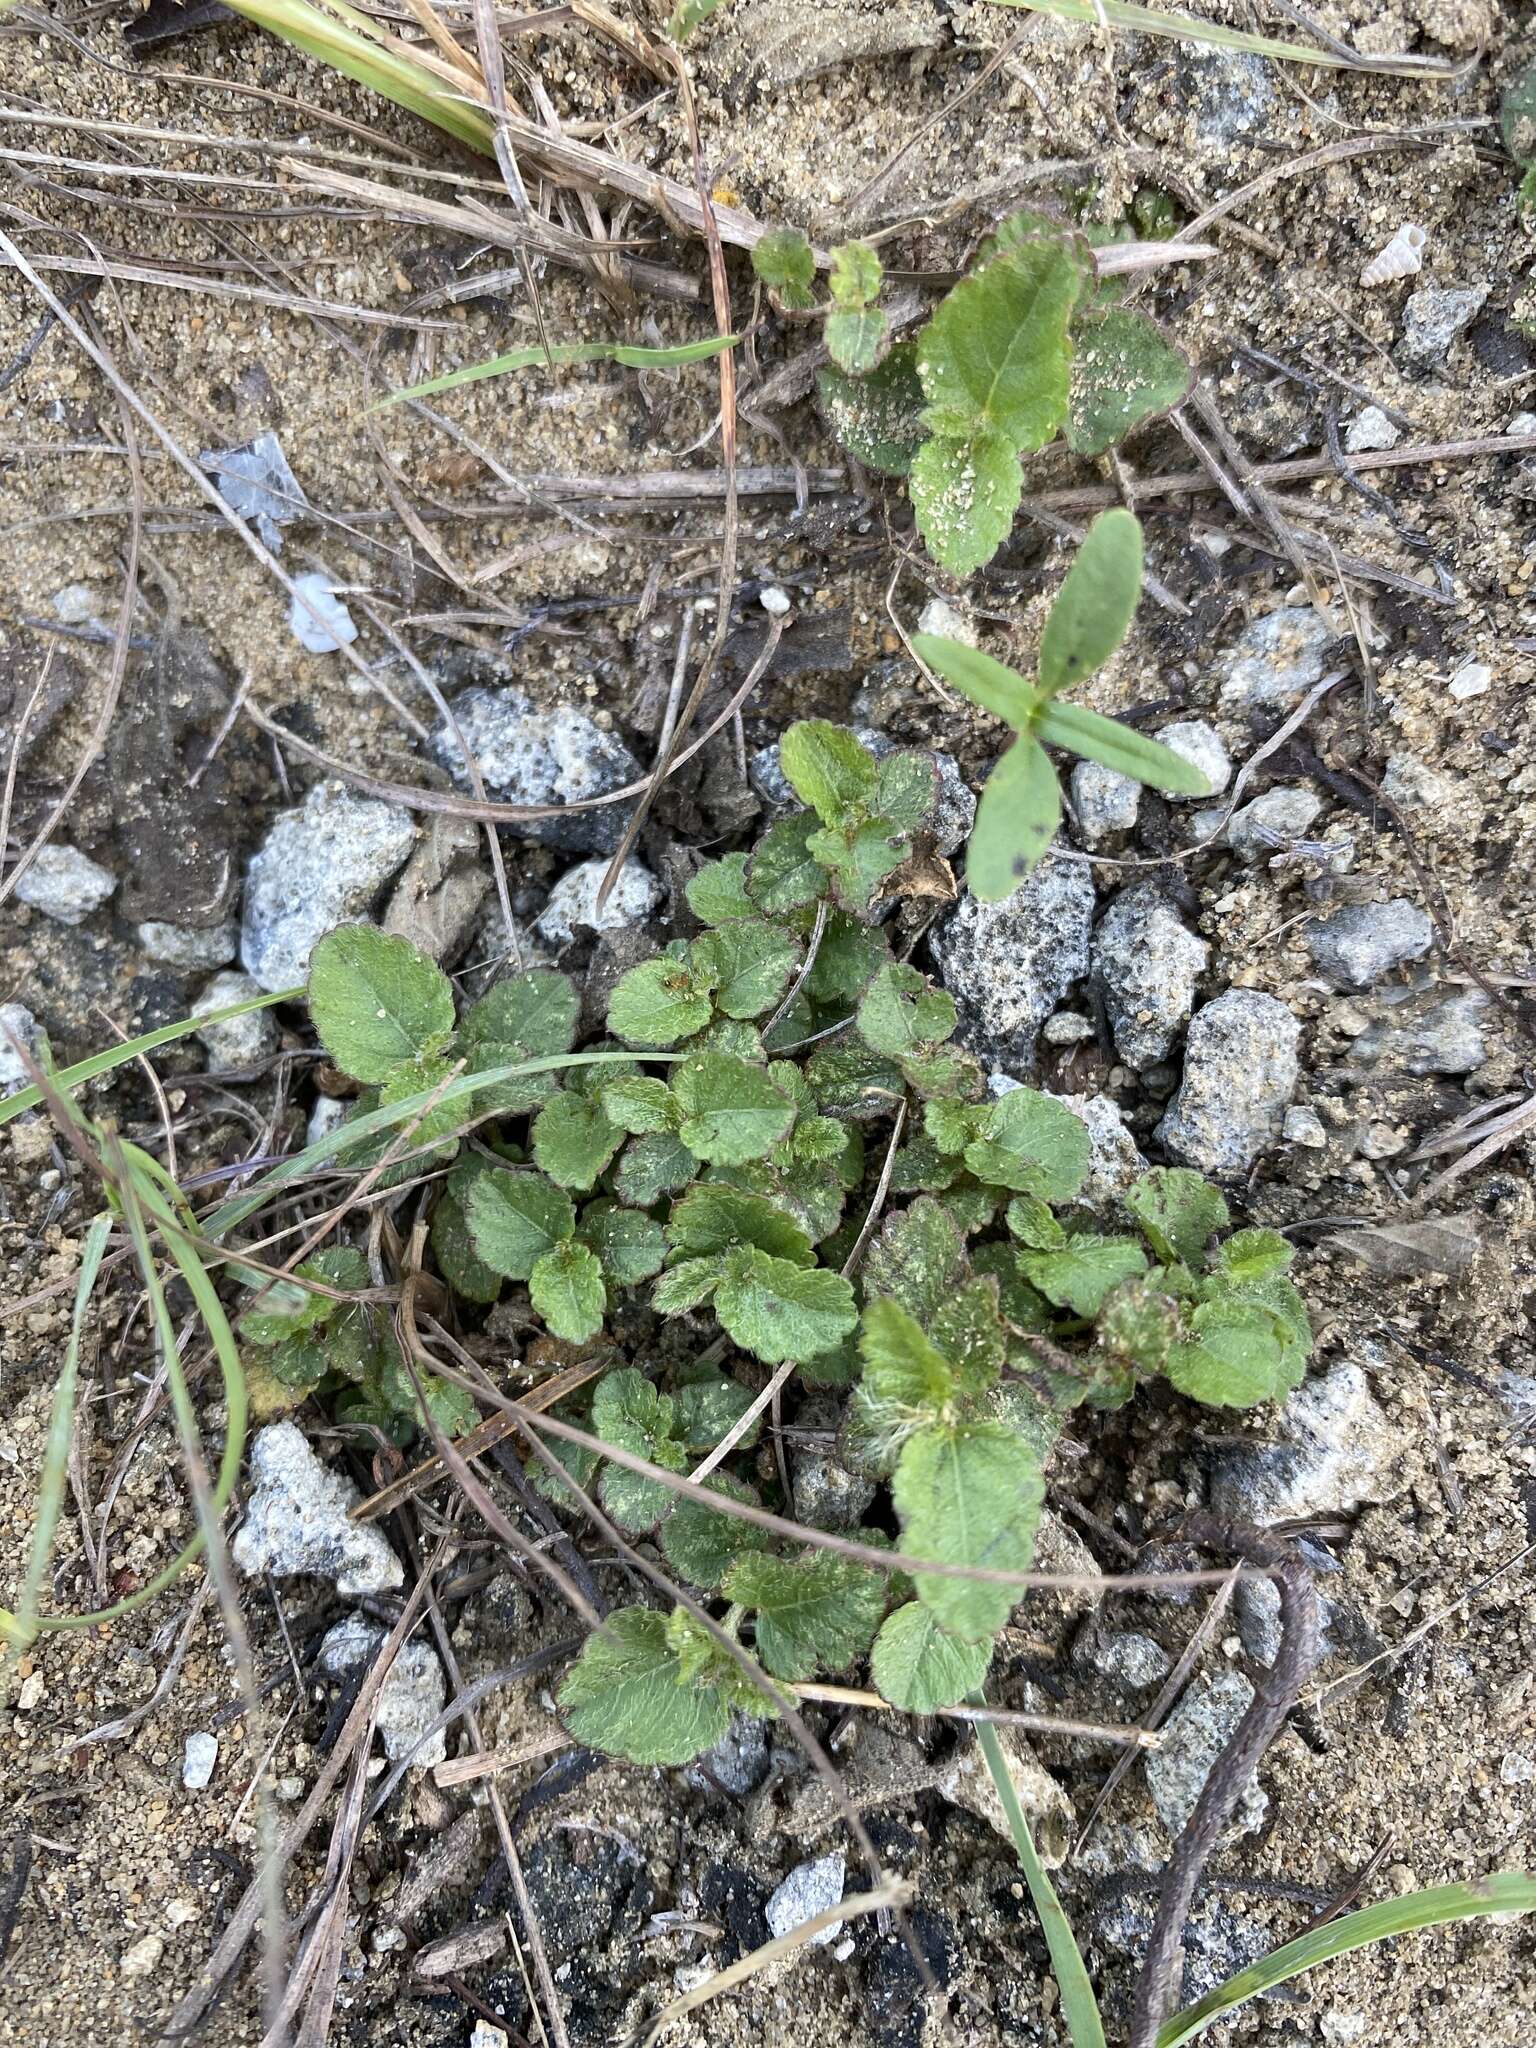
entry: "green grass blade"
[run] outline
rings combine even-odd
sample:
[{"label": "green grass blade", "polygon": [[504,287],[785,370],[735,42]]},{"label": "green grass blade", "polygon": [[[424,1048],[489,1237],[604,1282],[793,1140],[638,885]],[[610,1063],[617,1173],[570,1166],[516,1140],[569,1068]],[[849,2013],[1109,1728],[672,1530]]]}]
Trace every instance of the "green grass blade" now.
[{"label": "green grass blade", "polygon": [[[438,75],[304,0],[229,0],[233,10],[296,47],[451,134],[486,156],[495,154],[493,118]],[[349,19],[363,20],[344,8]]]},{"label": "green grass blade", "polygon": [[[428,1108],[438,1109],[507,1080],[584,1065],[634,1061],[635,1053],[616,1050],[556,1055],[460,1075],[445,1085],[427,1089],[351,1120],[265,1173],[247,1193],[221,1205],[203,1224],[203,1238],[218,1240],[266,1204],[274,1190],[321,1167],[345,1164],[347,1154],[378,1135],[411,1122]],[[663,1062],[681,1059],[683,1054],[646,1051],[645,1060]],[[433,1152],[443,1140],[437,1137],[421,1149]]]},{"label": "green grass blade", "polygon": [[38,1494],[38,1508],[29,1563],[16,1614],[0,1608],[0,1637],[23,1649],[36,1637],[38,1605],[51,1556],[64,1493],[80,1353],[85,1317],[111,1230],[110,1216],[97,1217],[88,1230],[77,1283],[70,1336],[54,1397]]},{"label": "green grass blade", "polygon": [[[1004,1811],[1030,1894],[1045,1936],[1073,2048],[1105,2048],[1105,2036],[1095,1994],[1068,1918],[1037,1852],[993,1723],[985,1721],[976,1724],[982,1753]],[[986,1706],[981,1695],[972,1695],[971,1705]]]},{"label": "green grass blade", "polygon": [[1180,12],[1158,10],[1120,0],[994,0],[994,4],[1048,14],[1063,20],[1212,45],[1286,61],[1328,68],[1370,70],[1393,76],[1443,75],[1451,68],[1436,60],[1403,53],[1390,60],[1368,60],[1340,51],[1332,51],[1248,33]]},{"label": "green grass blade", "polygon": [[433,377],[391,394],[368,409],[376,412],[404,401],[438,393],[515,370],[537,366],[609,361],[636,368],[663,368],[707,360],[738,344],[739,336],[714,336],[692,343],[663,347],[648,347],[610,342],[552,344],[548,351],[536,346],[513,350],[482,363]]},{"label": "green grass blade", "polygon": [[1192,2006],[1165,2022],[1157,2037],[1157,2048],[1179,2048],[1205,2032],[1214,2022],[1259,1995],[1313,1967],[1373,1943],[1423,1929],[1487,1915],[1536,1911],[1536,1875],[1505,1871],[1480,1880],[1437,1887],[1389,1900],[1341,1917],[1285,1945],[1217,1987]]},{"label": "green grass blade", "polygon": [[[183,1038],[208,1025],[240,1017],[256,1010],[303,998],[303,988],[292,988],[252,998],[202,1016],[191,1016],[129,1040],[51,1074],[53,1085],[65,1094],[91,1080],[116,1069],[161,1046]],[[43,1092],[33,1084],[0,1101],[0,1126],[42,1102]]]}]

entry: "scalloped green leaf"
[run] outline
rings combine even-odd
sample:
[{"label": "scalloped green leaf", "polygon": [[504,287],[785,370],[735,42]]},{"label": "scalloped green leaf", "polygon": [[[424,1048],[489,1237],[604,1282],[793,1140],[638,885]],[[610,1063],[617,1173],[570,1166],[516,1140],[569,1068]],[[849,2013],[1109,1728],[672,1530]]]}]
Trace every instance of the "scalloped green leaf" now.
[{"label": "scalloped green leaf", "polygon": [[817,386],[832,434],[858,461],[880,473],[904,478],[927,434],[921,417],[925,401],[916,363],[916,343],[897,343],[871,372],[856,378],[834,368],[821,371]]},{"label": "scalloped green leaf", "polygon": [[808,1359],[832,1348],[856,1326],[857,1313],[852,1285],[840,1274],[797,1265],[754,1248],[740,1248],[726,1254],[714,1297],[715,1314],[734,1341],[769,1364]]},{"label": "scalloped green leaf", "polygon": [[1085,268],[1077,252],[1061,240],[1020,243],[956,285],[942,301],[918,342],[918,368],[930,406],[987,430],[1012,450],[1040,448],[1056,433],[1067,413],[1071,359],[1069,324],[1084,282]]},{"label": "scalloped green leaf", "polygon": [[820,1550],[794,1561],[755,1550],[739,1558],[725,1577],[721,1592],[729,1600],[753,1610],[756,1647],[760,1661],[772,1675],[790,1681],[809,1679],[819,1670],[836,1674],[869,1647],[885,1606],[885,1586],[881,1573]]},{"label": "scalloped green leaf", "polygon": [[540,1110],[532,1128],[532,1151],[537,1166],[561,1187],[583,1192],[590,1190],[623,1143],[624,1134],[608,1120],[599,1101],[567,1088],[554,1095]]},{"label": "scalloped green leaf", "polygon": [[1197,1268],[1203,1264],[1210,1239],[1228,1226],[1230,1210],[1220,1189],[1190,1168],[1154,1168],[1126,1190],[1123,1200],[1160,1259]]},{"label": "scalloped green leaf", "polygon": [[[901,1547],[916,1557],[936,1562],[1024,1572],[1029,1566],[1044,1488],[1037,1456],[1020,1438],[999,1423],[973,1422],[918,1431],[905,1444],[892,1479],[892,1493],[902,1525]],[[965,1642],[979,1642],[997,1634],[1020,1594],[1017,1588],[991,1582],[923,1573],[918,1576],[918,1597],[944,1628]]]},{"label": "scalloped green leaf", "polygon": [[610,1031],[624,1043],[642,1047],[668,1048],[700,1032],[710,1021],[713,1014],[709,985],[701,980],[689,962],[664,955],[631,968],[617,982],[610,997],[607,1020]]},{"label": "scalloped green leaf", "polygon": [[576,1215],[570,1197],[541,1174],[502,1169],[480,1172],[470,1184],[464,1206],[473,1252],[491,1272],[525,1283],[539,1259],[574,1233]]},{"label": "scalloped green leaf", "polygon": [[1187,398],[1195,375],[1190,361],[1151,317],[1132,307],[1110,306],[1080,313],[1073,326],[1074,351],[1066,435],[1069,446],[1081,456],[1097,456],[1121,442],[1142,423],[1173,408]]},{"label": "scalloped green leaf", "polygon": [[529,1293],[534,1307],[552,1334],[568,1342],[581,1343],[596,1335],[602,1328],[607,1298],[602,1268],[596,1254],[584,1243],[569,1239],[553,1247],[537,1260],[529,1277]]},{"label": "scalloped green leaf", "polygon": [[667,1617],[653,1610],[634,1608],[615,1611],[587,1640],[580,1657],[560,1687],[559,1706],[567,1729],[576,1742],[644,1765],[681,1765],[723,1740],[731,1719],[731,1703],[716,1687],[684,1683],[681,1664],[668,1639]]},{"label": "scalloped green leaf", "polygon": [[1057,1204],[1071,1199],[1080,1189],[1087,1173],[1092,1145],[1086,1125],[1059,1100],[1034,1089],[1016,1088],[986,1105],[979,1119],[980,1135],[965,1149],[965,1164],[978,1180]]},{"label": "scalloped green leaf", "polygon": [[369,925],[354,924],[328,932],[317,942],[309,962],[308,999],[315,1028],[336,1066],[364,1083],[384,1083],[403,1063],[442,1052],[454,1030],[454,994],[446,976],[405,939],[386,934]]},{"label": "scalloped green leaf", "polygon": [[799,949],[789,931],[753,916],[732,921],[692,942],[689,959],[713,988],[715,1006],[729,1019],[742,1020],[760,1017],[777,1005],[799,960]]},{"label": "scalloped green leaf", "polygon": [[678,1135],[701,1160],[718,1165],[742,1164],[765,1157],[771,1146],[787,1133],[795,1117],[794,1103],[763,1067],[725,1053],[707,1052],[684,1058],[674,1070],[673,1093],[682,1115]]},{"label": "scalloped green leaf", "polygon": [[888,1616],[876,1637],[871,1654],[871,1673],[878,1692],[895,1706],[909,1712],[928,1716],[981,1690],[992,1655],[992,1641],[966,1642],[948,1633],[922,1601],[912,1600]]},{"label": "scalloped green leaf", "polygon": [[1020,1253],[1019,1270],[1050,1302],[1081,1316],[1095,1316],[1113,1289],[1147,1271],[1147,1258],[1140,1244],[1126,1237],[1072,1236],[1060,1249]]}]

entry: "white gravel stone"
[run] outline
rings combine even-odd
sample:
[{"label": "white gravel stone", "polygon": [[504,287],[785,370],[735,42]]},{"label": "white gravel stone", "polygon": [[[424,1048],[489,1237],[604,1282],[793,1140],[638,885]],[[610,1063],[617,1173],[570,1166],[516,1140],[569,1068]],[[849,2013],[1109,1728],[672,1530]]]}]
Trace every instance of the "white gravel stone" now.
[{"label": "white gravel stone", "polygon": [[357,1596],[395,1589],[403,1583],[404,1570],[378,1527],[351,1522],[348,1514],[361,1498],[353,1482],[321,1463],[296,1425],[286,1420],[267,1425],[255,1437],[249,1454],[252,1485],[246,1518],[230,1545],[236,1564],[245,1574],[308,1575],[329,1579],[343,1595]]},{"label": "white gravel stone", "polygon": [[[782,1938],[819,1913],[838,1904],[844,1895],[845,1855],[839,1851],[795,1867],[772,1893],[764,1912],[773,1937]],[[807,1946],[824,1947],[836,1940],[844,1924],[838,1920],[810,1938]]]},{"label": "white gravel stone", "polygon": [[1345,450],[1350,453],[1361,453],[1387,451],[1397,446],[1401,438],[1401,431],[1380,407],[1367,404],[1351,422],[1345,434]]},{"label": "white gravel stone", "polygon": [[1455,672],[1448,684],[1449,695],[1459,703],[1487,694],[1491,686],[1493,675],[1492,667],[1484,663],[1472,662],[1465,664]]},{"label": "white gravel stone", "polygon": [[[1403,1491],[1411,1476],[1404,1462],[1405,1436],[1374,1398],[1363,1366],[1346,1360],[1310,1380],[1288,1398],[1275,1421],[1273,1443],[1223,1454],[1212,1470],[1210,1492],[1214,1511],[1262,1526],[1276,1521],[1349,1514],[1367,1501],[1388,1501]],[[1365,1342],[1360,1356],[1374,1358],[1376,1348]],[[1396,1373],[1396,1362],[1381,1354],[1381,1363]]]},{"label": "white gravel stone", "polygon": [[[413,1638],[400,1647],[380,1687],[374,1723],[390,1763],[409,1761],[417,1768],[431,1768],[446,1758],[445,1731],[439,1730],[420,1740],[446,1704],[446,1684],[442,1664],[430,1644]],[[322,1675],[335,1681],[344,1680],[372,1661],[386,1638],[387,1630],[362,1615],[350,1615],[332,1627],[322,1641],[316,1662]]]},{"label": "white gravel stone", "polygon": [[762,609],[773,617],[785,617],[792,609],[792,601],[788,593],[782,588],[776,585],[767,585],[759,593],[759,603]]},{"label": "white gravel stone", "polygon": [[[214,1069],[236,1069],[254,1066],[276,1048],[279,1036],[277,1024],[268,1008],[215,1024],[203,1024],[195,1034],[204,1047]],[[260,984],[243,972],[227,971],[214,975],[191,1005],[191,1014],[203,1017],[265,993]]]},{"label": "white gravel stone", "polygon": [[[450,709],[491,795],[516,804],[564,806],[607,793],[639,779],[644,771],[620,736],[600,726],[589,712],[571,705],[540,707],[515,687],[493,690],[474,685],[453,698]],[[571,852],[612,852],[617,846],[629,813],[628,806],[614,803],[533,820],[518,828],[523,835]],[[469,786],[463,749],[446,720],[433,733],[433,747],[446,769],[464,786]]]},{"label": "white gravel stone", "polygon": [[358,629],[345,603],[336,595],[330,578],[316,571],[293,578],[296,595],[290,600],[289,629],[307,652],[318,654],[335,652],[358,639]]},{"label": "white gravel stone", "polygon": [[184,970],[209,970],[227,966],[237,955],[240,929],[234,919],[228,919],[214,926],[202,928],[184,927],[163,921],[144,921],[136,927],[141,950],[154,963]]},{"label": "white gravel stone", "polygon": [[1244,1172],[1276,1136],[1298,1078],[1299,1022],[1278,998],[1254,990],[1231,989],[1195,1013],[1188,1031],[1182,1083],[1155,1134],[1173,1158],[1206,1173],[1231,1175]]},{"label": "white gravel stone", "polygon": [[653,873],[633,855],[625,860],[610,897],[599,914],[596,905],[597,894],[610,864],[607,859],[593,859],[570,870],[557,881],[546,904],[533,925],[538,936],[553,947],[570,944],[579,930],[618,931],[642,922],[661,901],[663,890]]},{"label": "white gravel stone", "polygon": [[1252,860],[1269,859],[1278,851],[1304,838],[1323,808],[1323,801],[1312,791],[1300,786],[1277,786],[1260,795],[1234,813],[1226,826],[1226,842],[1243,858]]},{"label": "white gravel stone", "polygon": [[1130,832],[1136,825],[1143,786],[1099,762],[1083,759],[1072,768],[1070,791],[1082,842],[1089,849],[1116,835]]},{"label": "white gravel stone", "polygon": [[1434,941],[1434,924],[1428,913],[1405,897],[1380,903],[1346,905],[1326,919],[1309,919],[1302,933],[1319,973],[1337,990],[1364,991],[1400,966],[1424,957]]},{"label": "white gravel stone", "polygon": [[[1188,1821],[1217,1760],[1254,1698],[1254,1686],[1238,1672],[1222,1672],[1211,1678],[1197,1677],[1163,1727],[1161,1747],[1147,1756],[1145,1767],[1148,1786],[1158,1814],[1170,1835],[1177,1836]],[[1251,1833],[1263,1825],[1270,1809],[1267,1796],[1252,1779],[1239,1801],[1230,1827],[1239,1834]]]},{"label": "white gravel stone", "polygon": [[1218,665],[1222,676],[1219,699],[1224,709],[1240,713],[1259,707],[1293,705],[1324,674],[1324,653],[1334,636],[1330,627],[1311,606],[1280,608],[1251,623]]},{"label": "white gravel stone", "polygon": [[111,896],[117,886],[117,877],[74,845],[52,842],[43,846],[15,886],[15,900],[55,920],[72,926],[78,925]]},{"label": "white gravel stone", "polygon": [[355,797],[339,781],[314,785],[302,806],[278,814],[248,868],[241,935],[241,957],[244,967],[265,990],[273,991],[303,983],[312,947],[324,933],[342,923],[366,916],[385,884],[407,860],[418,832],[409,811],[385,802]]},{"label": "white gravel stone", "polygon": [[982,902],[968,892],[930,938],[941,978],[960,1008],[963,1040],[989,1058],[1024,1075],[1033,1075],[1039,1029],[1071,987],[1088,973],[1095,894],[1086,864],[1047,855],[1013,895],[999,902]]},{"label": "white gravel stone", "polygon": [[979,643],[979,633],[973,618],[944,596],[934,596],[926,602],[919,616],[918,629],[921,633],[951,640],[970,648],[976,648]]},{"label": "white gravel stone", "polygon": [[[1211,796],[1221,795],[1231,779],[1232,764],[1226,748],[1219,735],[1206,720],[1179,720],[1162,728],[1156,734],[1157,740],[1197,768],[1207,779],[1210,787],[1205,794]],[[1198,801],[1203,799],[1176,798],[1172,801]]]},{"label": "white gravel stone", "polygon": [[219,1745],[216,1737],[208,1731],[198,1731],[186,1737],[182,1770],[182,1782],[185,1789],[199,1791],[207,1788],[211,1781],[217,1760]]},{"label": "white gravel stone", "polygon": [[0,1099],[31,1085],[31,1079],[11,1040],[16,1038],[38,1064],[44,1064],[48,1047],[46,1035],[29,1009],[22,1003],[8,1002],[0,1005]]},{"label": "white gravel stone", "polygon": [[1282,1136],[1286,1142],[1308,1149],[1323,1149],[1327,1142],[1327,1131],[1315,1110],[1305,1105],[1294,1105],[1285,1111],[1282,1127]]},{"label": "white gravel stone", "polygon": [[1193,1009],[1196,986],[1210,956],[1209,944],[1189,931],[1154,881],[1134,884],[1119,895],[1098,925],[1094,943],[1095,966],[1119,1057],[1140,1072],[1166,1058]]}]

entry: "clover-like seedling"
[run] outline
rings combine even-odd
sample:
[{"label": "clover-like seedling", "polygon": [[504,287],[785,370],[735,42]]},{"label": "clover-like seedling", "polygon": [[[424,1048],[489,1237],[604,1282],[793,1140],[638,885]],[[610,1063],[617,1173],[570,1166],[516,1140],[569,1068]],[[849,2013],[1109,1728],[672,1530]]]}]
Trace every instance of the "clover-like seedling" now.
[{"label": "clover-like seedling", "polygon": [[1022,459],[1061,435],[1076,453],[1096,456],[1188,394],[1190,362],[1145,312],[1120,304],[1121,279],[1097,275],[1093,249],[1115,239],[1118,230],[1073,226],[1028,209],[1003,222],[981,251],[977,267],[948,293],[913,343],[900,344],[879,363],[838,354],[828,322],[828,345],[836,366],[822,373],[818,385],[834,431],[861,461],[886,473],[907,477],[918,527],[933,558],[954,576],[968,575],[991,559],[1010,531],[1023,491]]},{"label": "clover-like seedling", "polygon": [[[826,313],[824,337],[829,357],[842,371],[853,374],[874,370],[880,358],[888,333],[887,315],[876,304],[883,279],[883,267],[876,251],[863,241],[850,241],[831,249],[829,273],[831,304]],[[817,310],[814,286],[817,259],[808,239],[797,229],[780,229],[761,238],[751,251],[755,275],[768,286],[774,303],[783,311],[802,313]]]},{"label": "clover-like seedling", "polygon": [[1125,638],[1143,581],[1140,524],[1130,512],[1117,509],[1102,514],[1090,529],[1053,605],[1042,636],[1035,682],[976,649],[939,636],[918,634],[912,642],[920,657],[976,702],[1007,722],[1019,735],[994,768],[983,793],[967,851],[967,885],[983,901],[1010,896],[1044,854],[1061,820],[1058,778],[1044,746],[1057,745],[1170,793],[1197,796],[1209,793],[1208,780],[1188,760],[1119,722],[1078,706],[1058,702],[1061,692],[1089,676],[1110,658]]},{"label": "clover-like seedling", "polygon": [[[776,1715],[802,1681],[854,1674],[861,1659],[892,1705],[929,1714],[978,1689],[1031,1555],[1051,1448],[1072,1410],[1117,1407],[1147,1381],[1219,1407],[1279,1398],[1300,1380],[1311,1338],[1283,1239],[1263,1229],[1233,1231],[1221,1191],[1184,1169],[1155,1169],[1126,1192],[1118,1225],[1104,1229],[1079,1207],[1091,1161],[1089,1130],[1063,1101],[1027,1087],[989,1096],[981,1061],[956,1043],[957,1005],[911,959],[894,959],[882,908],[927,840],[938,786],[931,755],[872,751],[844,728],[808,720],[785,733],[782,767],[805,808],[693,873],[670,945],[623,974],[609,993],[606,1034],[577,1049],[581,1003],[571,978],[547,968],[507,977],[457,1018],[449,980],[403,941],[354,925],[323,938],[311,959],[311,1012],[333,1062],[360,1083],[360,1133],[327,1156],[379,1173],[385,1145],[418,1125],[398,1170],[421,1180],[435,1270],[460,1329],[510,1288],[512,1318],[574,1348],[592,1375],[557,1410],[586,1440],[556,1439],[528,1479],[559,1510],[591,1488],[614,1525],[657,1546],[695,1606],[620,1609],[589,1640],[558,1695],[572,1737],[641,1762],[684,1762],[722,1738],[735,1712]],[[252,1299],[240,1331],[264,1397],[327,1400],[335,1414],[403,1441],[419,1421],[418,1384],[434,1422],[455,1435],[473,1425],[475,1404],[438,1374],[411,1371],[362,1251],[337,1244]],[[1055,700],[1119,644],[1140,587],[1138,530],[1123,513],[1100,522],[1074,565],[1042,639],[1038,683],[942,642],[944,672],[1018,724],[1027,762],[1055,738],[1135,771],[1164,750]],[[805,1546],[786,1531],[774,1464],[754,1450],[764,1368],[842,1399],[838,1455],[885,1492],[859,1562]],[[972,883],[1013,878],[1007,817],[998,823],[995,775],[972,844]],[[920,1571],[897,1581],[868,1562],[894,1530],[907,1560],[1002,1575]],[[716,1452],[702,1496],[675,1484]],[[740,1514],[766,1505],[781,1518],[770,1530]]]}]

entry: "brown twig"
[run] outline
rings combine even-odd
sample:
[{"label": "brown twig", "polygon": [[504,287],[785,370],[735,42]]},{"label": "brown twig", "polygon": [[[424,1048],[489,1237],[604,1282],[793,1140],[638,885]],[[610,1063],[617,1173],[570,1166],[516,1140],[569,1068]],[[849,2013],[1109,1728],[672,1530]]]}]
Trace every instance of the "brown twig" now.
[{"label": "brown twig", "polygon": [[1279,1733],[1319,1655],[1318,1603],[1310,1574],[1293,1549],[1258,1530],[1204,1513],[1189,1517],[1182,1532],[1196,1543],[1230,1552],[1270,1570],[1279,1595],[1281,1640],[1272,1668],[1260,1678],[1252,1704],[1212,1768],[1192,1814],[1177,1841],[1165,1872],[1159,1902],[1135,1996],[1129,2048],[1155,2048],[1158,2030],[1177,1998],[1183,1932],[1204,1864],[1269,1745]]}]

